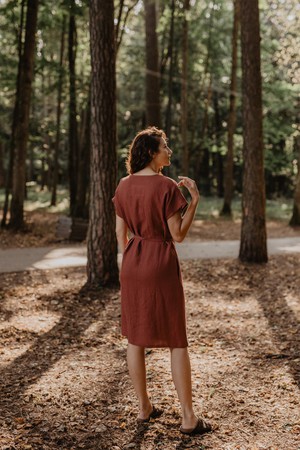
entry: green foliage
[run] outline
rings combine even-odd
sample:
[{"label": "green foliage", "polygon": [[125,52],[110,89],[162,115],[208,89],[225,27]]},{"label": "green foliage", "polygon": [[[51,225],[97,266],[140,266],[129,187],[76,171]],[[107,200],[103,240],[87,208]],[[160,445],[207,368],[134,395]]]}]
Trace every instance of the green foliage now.
[{"label": "green foliage", "polygon": [[[54,207],[50,206],[51,202],[51,192],[47,189],[41,190],[37,184],[33,182],[34,183],[27,183],[27,196],[24,207],[25,211],[43,211],[51,213],[58,213],[69,214],[69,196],[68,191],[64,186],[59,186],[57,190],[57,205]],[[0,189],[0,203],[2,204],[4,200],[4,189]]]},{"label": "green foliage", "polygon": [[[59,186],[57,193],[58,199],[56,207],[51,207],[51,192],[46,189],[41,191],[39,186],[35,183],[28,183],[27,188],[27,198],[25,202],[25,211],[43,211],[53,213],[58,213],[69,214],[69,198],[68,191],[64,186]],[[267,200],[266,205],[266,214],[267,220],[277,220],[288,221],[291,215],[293,207],[293,203],[292,199],[284,198],[281,197],[273,200]],[[220,211],[222,207],[223,200],[216,197],[205,197],[201,196],[201,200],[198,206],[196,216],[197,219],[204,220],[218,219],[220,216]],[[236,220],[241,219],[242,215],[241,206],[241,197],[236,196],[232,202],[233,219]],[[0,189],[0,203],[4,202],[4,189]]]},{"label": "green foliage", "polygon": [[[210,182],[214,190],[215,180],[214,154],[219,153],[225,158],[227,146],[227,125],[231,63],[231,35],[233,20],[233,0],[190,0],[190,9],[186,16],[189,28],[188,87],[188,135],[192,176],[197,175],[195,167],[202,164],[204,148],[209,150]],[[297,85],[300,79],[297,63],[299,43],[297,24],[298,2],[294,0],[287,2],[272,0],[260,1],[264,131],[266,179],[270,195],[277,189],[273,181],[280,177],[285,178],[285,192],[290,194],[295,174],[292,170],[293,153],[292,145],[296,124],[297,96]],[[55,135],[60,43],[63,15],[67,16],[66,33],[68,28],[69,0],[40,2],[35,63],[35,74],[31,112],[28,160],[28,177],[41,182],[43,161],[51,173]],[[125,0],[120,29],[124,33],[117,59],[117,96],[118,150],[120,166],[120,176],[125,175],[124,161],[128,145],[137,131],[145,126],[145,44],[143,0]],[[20,18],[20,3],[16,0],[3,0],[0,5],[0,138],[4,142],[9,142],[15,97],[18,60],[18,38]],[[180,173],[181,157],[181,86],[183,1],[175,0],[174,63],[172,78],[172,91],[173,95],[171,145],[174,152],[171,177]],[[79,130],[82,124],[82,113],[87,103],[90,81],[89,22],[88,0],[75,2],[77,37],[76,81]],[[159,0],[157,29],[161,63],[161,108],[164,128],[168,99],[168,81],[170,62],[168,53],[171,12],[171,0]],[[66,34],[65,45],[60,151],[59,159],[60,181],[67,184],[68,172],[68,104],[69,92],[67,51],[68,45]],[[242,158],[241,69],[238,65],[237,124],[235,139],[235,171],[237,180],[241,179]],[[117,21],[120,2],[115,0],[115,16]],[[6,151],[4,165],[7,166],[8,155]],[[124,26],[124,20],[128,11],[130,12]],[[221,125],[216,124],[217,113]],[[203,125],[207,114],[207,126]],[[238,180],[237,189],[242,186]]]},{"label": "green foliage", "polygon": [[[291,216],[293,208],[293,203],[292,199],[280,197],[272,200],[266,200],[266,216],[267,220],[277,220],[288,221]],[[223,201],[222,199],[214,197],[201,197],[201,200],[198,206],[197,211],[196,218],[204,220],[217,219],[220,217],[220,210],[222,209]],[[241,197],[235,197],[232,202],[232,211],[233,219],[238,220],[242,218]]]}]

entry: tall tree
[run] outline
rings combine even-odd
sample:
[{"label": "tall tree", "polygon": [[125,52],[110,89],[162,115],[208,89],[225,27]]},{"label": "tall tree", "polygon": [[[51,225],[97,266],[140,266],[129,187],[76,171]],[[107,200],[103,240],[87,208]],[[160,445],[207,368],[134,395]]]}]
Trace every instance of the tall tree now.
[{"label": "tall tree", "polygon": [[81,126],[79,136],[79,145],[78,164],[77,187],[77,191],[76,204],[75,208],[74,217],[80,218],[87,219],[88,217],[87,194],[89,185],[89,175],[90,149],[90,133],[91,111],[91,107],[90,90],[89,93],[86,106],[83,110],[81,116]]},{"label": "tall tree", "polygon": [[166,115],[165,130],[169,140],[171,143],[171,130],[172,112],[173,90],[173,82],[174,60],[174,29],[175,7],[175,0],[171,0],[171,11],[170,30],[169,34],[168,55],[169,61],[168,84],[168,101],[166,111]]},{"label": "tall tree", "polygon": [[58,84],[57,104],[56,115],[56,135],[54,153],[53,181],[52,186],[52,190],[51,207],[56,205],[58,174],[59,167],[58,164],[59,149],[60,141],[60,133],[61,111],[61,105],[63,86],[63,66],[64,52],[66,20],[66,16],[64,13],[63,17],[61,34],[60,51],[59,71]]},{"label": "tall tree", "polygon": [[145,12],[146,49],[146,121],[147,125],[161,127],[160,100],[160,76],[159,63],[158,42],[156,28],[157,24],[156,15],[156,7],[155,0],[144,0]]},{"label": "tall tree", "polygon": [[300,134],[298,134],[294,139],[294,145],[295,153],[297,154],[298,158],[298,162],[297,166],[298,170],[294,194],[294,198],[293,213],[290,222],[289,221],[290,226],[300,226]]},{"label": "tall tree", "polygon": [[79,151],[78,146],[78,135],[77,112],[76,85],[76,75],[75,68],[77,44],[76,19],[75,18],[75,0],[70,0],[69,32],[68,45],[69,73],[69,175],[70,197],[70,210],[71,216],[74,216],[76,207],[77,187],[78,161],[78,155]]},{"label": "tall tree", "polygon": [[3,165],[4,159],[4,146],[1,140],[0,141],[0,188],[4,187],[5,183],[5,178],[4,163]]},{"label": "tall tree", "polygon": [[117,243],[115,233],[115,214],[112,199],[116,185],[117,169],[116,140],[116,104],[115,60],[114,15],[114,4],[113,0],[100,1],[90,0],[90,36],[92,75],[91,88],[91,152],[90,175],[90,208],[89,212],[87,281],[87,285],[106,285],[118,283],[117,250]]},{"label": "tall tree", "polygon": [[241,238],[239,257],[241,261],[262,263],[268,261],[266,239],[265,206],[265,193],[263,147],[262,110],[261,72],[260,49],[260,32],[258,0],[243,0],[240,5],[241,13],[242,82],[243,99],[243,158],[244,162],[243,177],[242,217]]},{"label": "tall tree", "polygon": [[29,116],[33,74],[35,46],[35,37],[37,24],[38,8],[39,0],[28,0],[27,5],[25,33],[25,38],[23,51],[20,68],[20,90],[18,94],[19,98],[18,107],[18,118],[15,133],[15,141],[12,193],[12,198],[10,212],[10,225],[15,229],[22,229],[24,222],[24,203],[26,176],[26,158],[29,129]]},{"label": "tall tree", "polygon": [[220,112],[219,101],[219,93],[215,90],[213,93],[213,99],[215,118],[215,142],[217,151],[213,155],[213,161],[215,176],[217,184],[217,194],[219,198],[222,198],[224,194],[223,184],[223,158],[220,149],[221,145],[222,123]]},{"label": "tall tree", "polygon": [[[209,118],[209,110],[212,97],[212,80],[211,65],[213,50],[213,30],[215,10],[215,0],[210,4],[209,23],[208,34],[206,40],[206,55],[204,65],[204,70],[200,92],[204,97],[203,106],[204,106],[202,122],[200,128],[199,144],[197,150],[195,153],[194,176],[196,180],[203,180],[202,191],[204,195],[211,195],[210,156],[210,155],[206,140],[208,132]],[[200,181],[198,181],[199,185]]]},{"label": "tall tree", "polygon": [[239,4],[240,0],[234,0],[234,17],[232,35],[232,55],[231,76],[229,104],[227,143],[227,149],[225,169],[224,180],[224,201],[221,213],[223,215],[232,216],[231,204],[233,193],[233,166],[234,144],[234,134],[236,126],[236,106],[237,84],[237,58],[238,40],[240,16],[240,8]]},{"label": "tall tree", "polygon": [[7,215],[9,208],[9,198],[12,186],[13,169],[14,163],[15,141],[15,133],[18,120],[19,95],[20,90],[21,70],[21,66],[23,51],[23,43],[24,21],[25,0],[22,0],[21,4],[20,15],[20,23],[18,35],[18,64],[16,86],[15,98],[14,107],[12,118],[12,123],[10,139],[9,146],[9,162],[7,171],[6,175],[5,188],[5,197],[3,209],[3,214],[1,224],[1,228],[6,226]]},{"label": "tall tree", "polygon": [[187,87],[188,77],[188,24],[187,15],[189,11],[190,7],[190,0],[184,0],[183,9],[183,21],[182,44],[182,63],[181,86],[181,127],[182,149],[182,172],[186,177],[189,173],[189,163],[188,140],[187,141],[188,134],[188,91]]},{"label": "tall tree", "polygon": [[[117,54],[122,42],[123,35],[126,28],[127,21],[130,15],[130,14],[137,4],[139,0],[133,0],[133,2],[130,6],[126,5],[124,0],[120,0],[119,3],[119,8],[116,21],[115,30],[116,50],[116,54]],[[122,18],[124,9],[125,9],[125,13],[123,19]]]}]

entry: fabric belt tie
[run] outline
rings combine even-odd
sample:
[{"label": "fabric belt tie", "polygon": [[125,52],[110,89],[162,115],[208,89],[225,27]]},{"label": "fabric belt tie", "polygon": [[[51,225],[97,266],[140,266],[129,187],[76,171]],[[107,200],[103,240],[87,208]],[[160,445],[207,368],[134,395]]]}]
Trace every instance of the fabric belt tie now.
[{"label": "fabric belt tie", "polygon": [[172,239],[167,239],[156,237],[158,238],[150,238],[142,237],[137,235],[133,235],[130,239],[136,239],[141,241],[144,240],[154,242],[172,242]]}]

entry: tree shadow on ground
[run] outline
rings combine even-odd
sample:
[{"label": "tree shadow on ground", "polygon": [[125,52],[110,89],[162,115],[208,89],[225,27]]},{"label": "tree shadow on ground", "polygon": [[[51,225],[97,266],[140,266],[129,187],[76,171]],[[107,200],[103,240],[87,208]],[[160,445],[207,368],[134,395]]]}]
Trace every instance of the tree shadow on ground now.
[{"label": "tree shadow on ground", "polygon": [[[19,286],[24,286],[31,282],[33,273],[32,271],[24,271],[26,272],[4,273],[0,273],[0,297],[1,301],[0,306],[0,314],[1,320],[8,321],[10,320],[14,313],[5,306],[5,302],[6,298],[11,299],[11,291]],[[47,277],[44,271],[39,271],[39,277],[40,283],[48,283]]]},{"label": "tree shadow on ground", "polygon": [[[285,297],[287,295],[291,295],[299,300],[299,287],[292,270],[290,276],[281,279],[279,274],[273,271],[268,266],[263,269],[265,273],[264,278],[260,278],[260,285],[257,289],[256,298],[268,322],[272,334],[281,351],[277,354],[271,355],[265,355],[265,358],[273,361],[280,365],[283,360],[288,364],[290,372],[299,388],[300,386],[300,323],[295,313],[289,306]],[[255,273],[252,282],[255,282]]]},{"label": "tree shadow on ground", "polygon": [[[24,400],[23,395],[30,386],[36,383],[48,371],[68,352],[70,347],[74,348],[74,345],[80,344],[82,334],[95,320],[95,307],[90,309],[91,301],[100,313],[106,308],[103,299],[109,300],[110,296],[115,294],[116,290],[100,289],[96,291],[89,291],[85,289],[71,295],[61,291],[41,298],[41,303],[48,306],[48,310],[55,310],[53,302],[60,298],[58,311],[61,315],[59,321],[48,331],[36,337],[29,349],[0,370],[1,389],[0,410],[0,417],[9,418],[13,422],[22,418],[24,411]],[[39,424],[36,424],[27,434],[33,433],[41,436],[43,442],[51,444],[51,425],[48,433],[39,432]],[[51,448],[71,448],[75,439],[70,435],[66,440],[62,438],[61,442],[57,441],[57,447],[53,446]],[[99,331],[99,335],[104,334],[108,325],[102,320],[103,326]],[[47,423],[42,416],[40,422]],[[98,433],[94,433],[93,438],[97,438]],[[25,408],[31,408],[28,403]],[[62,433],[65,437],[67,433]],[[97,449],[93,446],[89,448]]]}]

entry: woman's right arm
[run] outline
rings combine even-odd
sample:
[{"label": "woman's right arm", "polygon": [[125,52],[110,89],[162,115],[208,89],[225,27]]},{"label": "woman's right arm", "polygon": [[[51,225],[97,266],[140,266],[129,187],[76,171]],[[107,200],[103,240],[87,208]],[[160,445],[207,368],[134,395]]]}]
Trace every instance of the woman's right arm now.
[{"label": "woman's right arm", "polygon": [[187,177],[179,176],[181,180],[178,184],[178,186],[185,186],[189,191],[191,195],[191,201],[183,217],[179,211],[177,212],[167,220],[168,225],[171,235],[175,242],[182,242],[184,239],[193,221],[199,200],[200,197],[198,189],[195,181]]},{"label": "woman's right arm", "polygon": [[127,225],[123,219],[117,215],[116,216],[116,234],[119,247],[122,254],[123,255],[126,246],[128,241],[128,229]]}]

